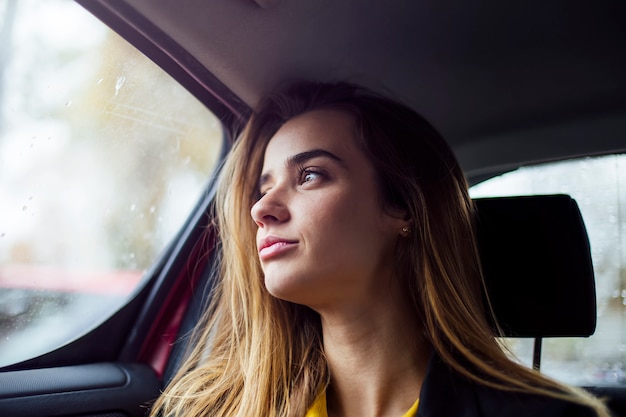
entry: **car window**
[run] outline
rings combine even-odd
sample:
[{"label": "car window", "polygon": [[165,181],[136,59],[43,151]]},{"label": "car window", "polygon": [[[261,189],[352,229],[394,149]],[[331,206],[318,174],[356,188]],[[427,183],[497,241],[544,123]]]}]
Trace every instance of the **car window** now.
[{"label": "car window", "polygon": [[[542,371],[565,382],[582,386],[587,385],[618,384],[626,383],[624,372],[624,356],[626,352],[626,334],[622,320],[626,315],[626,155],[609,155],[571,160],[525,167],[473,186],[470,191],[472,197],[549,194],[561,193],[571,195],[578,203],[588,232],[596,280],[598,322],[595,334],[588,338],[548,338],[543,341]],[[507,341],[522,362],[530,364],[532,360],[532,340],[512,339]]]},{"label": "car window", "polygon": [[0,367],[46,353],[84,334],[120,308],[142,284],[145,272],[179,230],[201,194],[220,153],[222,142],[222,128],[216,117],[168,75],[72,0],[19,0],[0,3]]}]

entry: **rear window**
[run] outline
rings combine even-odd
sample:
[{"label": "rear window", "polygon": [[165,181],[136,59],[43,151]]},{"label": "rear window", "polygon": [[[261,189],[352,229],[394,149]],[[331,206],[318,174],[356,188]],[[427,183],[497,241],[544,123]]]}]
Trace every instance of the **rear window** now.
[{"label": "rear window", "polygon": [[21,0],[0,3],[0,367],[46,353],[86,333],[126,303],[142,283],[146,272],[180,229],[201,194],[222,147],[222,128],[216,117],[168,75],[72,0]]},{"label": "rear window", "polygon": [[[554,194],[560,193],[572,196],[578,203],[588,232],[596,280],[597,310],[598,319],[596,333],[588,338],[547,338],[543,340],[542,371],[565,382],[581,386],[625,384],[624,359],[626,352],[626,335],[624,324],[626,313],[626,155],[608,155],[600,157],[591,157],[526,167],[489,180],[472,187],[470,191],[472,197],[483,197],[521,195]],[[507,341],[522,362],[531,366],[533,339],[511,339]]]}]

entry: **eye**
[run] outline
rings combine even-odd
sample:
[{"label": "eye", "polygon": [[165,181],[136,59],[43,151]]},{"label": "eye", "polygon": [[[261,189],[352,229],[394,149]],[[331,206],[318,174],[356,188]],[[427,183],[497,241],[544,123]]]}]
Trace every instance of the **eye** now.
[{"label": "eye", "polygon": [[320,175],[316,172],[310,171],[306,172],[305,172],[302,178],[302,182],[309,182],[314,180]]},{"label": "eye", "polygon": [[260,200],[266,195],[270,188],[268,187],[262,187],[264,188],[257,189],[254,193],[253,197],[253,201],[256,202]]},{"label": "eye", "polygon": [[299,184],[303,185],[306,184],[313,183],[323,178],[323,173],[316,169],[312,168],[303,168],[299,170]]}]

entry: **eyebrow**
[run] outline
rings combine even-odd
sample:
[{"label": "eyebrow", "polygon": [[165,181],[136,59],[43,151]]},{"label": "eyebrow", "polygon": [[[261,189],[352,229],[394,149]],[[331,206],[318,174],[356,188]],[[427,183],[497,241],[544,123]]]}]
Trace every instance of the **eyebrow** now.
[{"label": "eyebrow", "polygon": [[[285,163],[285,166],[289,168],[295,166],[300,165],[312,159],[320,157],[324,157],[332,160],[337,162],[341,165],[345,165],[343,160],[334,154],[328,151],[321,149],[314,149],[299,153],[288,158]],[[261,188],[270,178],[270,174],[263,174],[260,178],[258,183],[258,187]]]}]

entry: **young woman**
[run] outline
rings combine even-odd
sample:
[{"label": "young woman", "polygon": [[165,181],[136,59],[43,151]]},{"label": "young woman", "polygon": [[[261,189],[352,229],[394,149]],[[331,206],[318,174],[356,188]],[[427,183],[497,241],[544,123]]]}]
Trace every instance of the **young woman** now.
[{"label": "young woman", "polygon": [[325,84],[302,82],[262,100],[224,166],[216,207],[222,250],[221,273],[195,345],[188,360],[153,409],[153,415],[172,416],[393,416],[609,416],[601,402],[584,392],[557,383],[510,360],[500,346],[483,305],[483,287],[473,228],[473,211],[464,176],[449,146],[425,120],[406,106],[349,83]]}]

